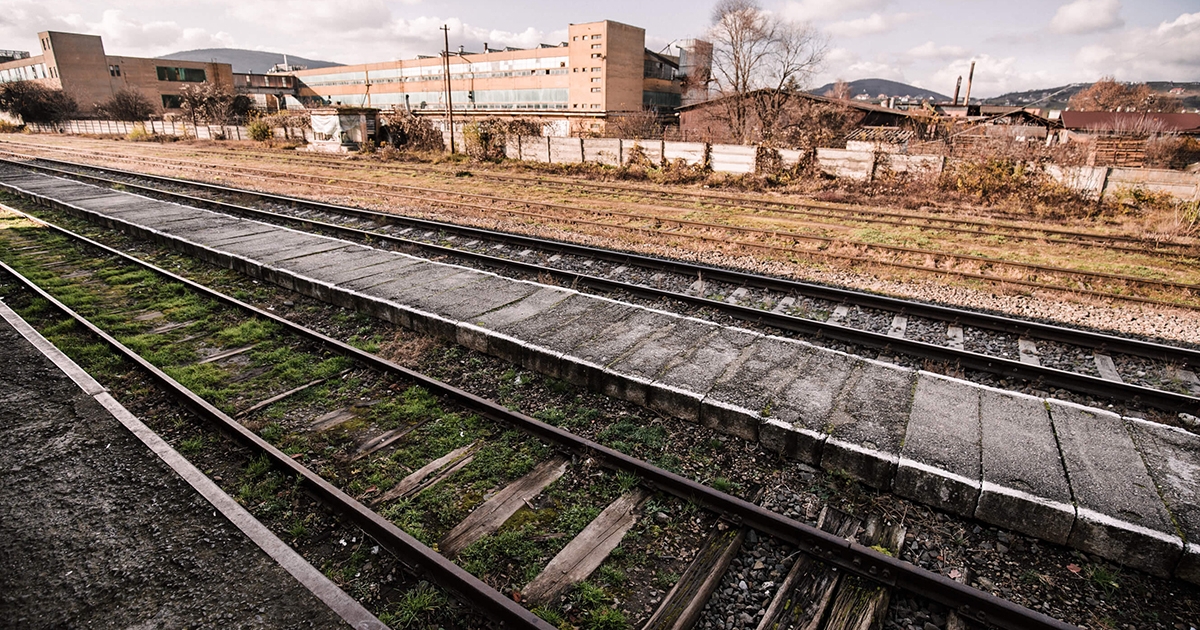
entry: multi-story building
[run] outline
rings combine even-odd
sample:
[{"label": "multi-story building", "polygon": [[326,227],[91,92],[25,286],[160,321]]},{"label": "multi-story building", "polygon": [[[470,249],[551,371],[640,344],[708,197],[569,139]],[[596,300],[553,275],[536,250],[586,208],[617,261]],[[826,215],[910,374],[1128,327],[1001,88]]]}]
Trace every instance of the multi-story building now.
[{"label": "multi-story building", "polygon": [[[233,74],[229,64],[107,56],[99,36],[54,32],[39,33],[43,54],[21,58],[14,50],[8,59],[0,56],[0,80],[32,79],[69,93],[85,114],[123,88],[138,89],[168,114],[179,108],[179,86],[206,81],[228,86],[252,97],[263,108],[337,105],[405,109],[419,115],[442,116],[450,103],[456,117],[517,116],[541,119],[549,133],[557,135],[597,132],[613,117],[649,110],[673,114],[686,92],[707,91],[705,79],[711,58],[711,44],[689,39],[675,56],[646,50],[644,29],[612,21],[569,25],[567,42],[528,49],[493,49],[484,44],[484,52],[451,51],[449,58],[449,91],[446,84],[444,55],[429,55],[411,59],[314,69],[280,67],[267,74]],[[684,71],[695,75],[689,84],[679,67],[682,54]]]},{"label": "multi-story building", "polygon": [[96,104],[106,101],[118,91],[128,88],[137,90],[165,111],[178,110],[180,87],[190,84],[209,82],[233,87],[232,69],[229,64],[164,60],[106,55],[100,36],[58,32],[40,32],[41,54],[13,59],[0,64],[0,82],[19,80],[34,80],[54,89],[61,89],[73,98],[85,114],[93,111]]},{"label": "multi-story building", "polygon": [[681,104],[682,84],[678,56],[653,53],[645,48],[645,30],[613,21],[569,25],[567,42],[530,49],[493,49],[484,44],[484,52],[451,51],[449,62],[450,86],[448,95],[445,80],[445,58],[439,56],[291,72],[298,82],[296,96],[307,105],[337,105],[404,108],[418,115],[442,115],[450,104],[456,116],[467,118],[482,116],[518,116],[541,118],[555,135],[600,131],[608,118],[651,109],[669,112]]}]

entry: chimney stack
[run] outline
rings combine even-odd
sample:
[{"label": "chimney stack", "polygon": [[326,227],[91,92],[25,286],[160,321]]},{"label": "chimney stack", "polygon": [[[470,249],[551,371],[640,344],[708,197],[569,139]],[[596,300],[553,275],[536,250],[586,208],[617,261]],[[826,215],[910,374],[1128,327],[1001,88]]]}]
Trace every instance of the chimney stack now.
[{"label": "chimney stack", "polygon": [[967,88],[966,93],[964,99],[964,106],[969,106],[969,101],[973,80],[973,75],[975,67],[975,62],[972,60],[968,77]]},{"label": "chimney stack", "polygon": [[483,51],[485,54],[489,52],[488,44],[487,42],[483,42],[483,47],[484,51]]},{"label": "chimney stack", "polygon": [[957,78],[956,85],[954,92],[953,100],[952,105],[957,106],[958,101],[961,87],[962,83],[962,77],[960,74]]}]

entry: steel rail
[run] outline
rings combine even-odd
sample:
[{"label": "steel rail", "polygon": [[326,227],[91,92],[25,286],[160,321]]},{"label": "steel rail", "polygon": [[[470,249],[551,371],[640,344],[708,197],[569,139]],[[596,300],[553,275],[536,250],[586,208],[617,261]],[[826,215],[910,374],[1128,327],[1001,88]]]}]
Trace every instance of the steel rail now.
[{"label": "steel rail", "polygon": [[[826,562],[871,581],[903,590],[951,608],[967,618],[1010,630],[1069,630],[1074,626],[855,543],[675,474],[441,381],[399,365],[220,292],[48,222],[30,217],[65,235],[182,284],[210,298],[268,320],[297,335],[320,344],[382,372],[398,375],[489,419],[515,427],[573,453],[589,456],[611,469],[635,474],[650,486],[680,499],[693,501],[720,514],[731,516],[748,526],[778,538]],[[281,464],[312,481],[322,493],[337,497],[358,508],[351,514],[371,525],[367,532],[398,533],[397,539],[420,545],[411,537],[293,460],[165,374],[1,261],[0,267],[23,281],[26,285],[154,375],[207,417],[217,418],[249,443],[270,453]],[[487,602],[526,627],[550,628],[546,623],[485,585],[492,595]],[[468,585],[476,579],[440,555],[428,561],[448,577]]]},{"label": "steel rail", "polygon": [[[491,268],[515,270],[535,276],[548,275],[565,284],[607,291],[621,291],[651,299],[666,299],[717,311],[743,321],[889,351],[898,351],[914,357],[944,362],[964,368],[1066,389],[1113,401],[1139,403],[1170,411],[1194,413],[1200,406],[1200,398],[1014,360],[878,333],[650,287],[426,243],[392,235],[302,218],[131,184],[121,184],[126,187],[220,209],[245,216],[292,223],[362,240],[379,240],[436,254],[461,257]],[[1076,339],[1086,342],[1076,344],[1104,351],[1119,351],[1149,358],[1172,361],[1191,366],[1200,365],[1200,351],[982,314],[823,287],[827,291],[850,293],[859,298],[878,298],[898,312],[972,325],[974,321],[1011,323],[1041,332],[1038,338],[1070,343]],[[313,206],[326,211],[364,213],[375,219],[396,219],[439,229],[460,230],[453,225],[260,193],[223,189],[280,201]],[[589,247],[572,245],[561,251],[597,257]],[[508,239],[523,244],[564,244],[525,237]],[[637,257],[659,269],[677,270],[658,259]],[[495,239],[496,233],[476,228],[467,228],[460,231]],[[93,176],[46,169],[108,183],[121,183]],[[736,272],[724,272],[762,281],[769,278]],[[615,256],[614,262],[633,258],[606,250],[598,250]],[[862,305],[881,308],[863,299]],[[710,268],[702,268],[698,274],[707,274]],[[813,285],[789,282],[805,288]],[[201,187],[222,188],[208,183]],[[77,212],[68,205],[63,204],[66,210]],[[688,263],[670,263],[690,267]]]},{"label": "steel rail", "polygon": [[[1088,279],[1092,279],[1200,293],[1200,285],[1053,266],[991,258],[976,255],[947,252],[783,231],[673,218],[666,218],[621,211],[572,206],[547,202],[515,199],[474,193],[464,193],[432,188],[344,179],[340,181],[368,186],[407,190],[417,193],[446,195],[525,207],[538,206],[546,209],[605,215],[630,220],[653,221],[655,225],[665,223],[700,229],[709,229],[769,238],[781,238],[820,243],[825,245],[838,244],[900,254],[970,261],[985,266],[1003,266],[1015,269]],[[791,254],[804,254],[898,267],[932,273],[945,273],[996,282],[1063,291],[1074,291],[1102,297],[1156,303],[1165,303],[1154,299],[1121,295],[1094,290],[1072,289],[1017,279],[1010,279],[977,273],[946,270],[831,253],[820,250],[790,248],[679,233],[687,238],[710,240],[746,247],[781,251]],[[241,171],[253,171],[309,180],[310,185],[341,190],[354,190],[347,186],[320,181],[320,176],[290,173],[261,168],[243,167]],[[412,194],[382,192],[376,194],[432,203],[453,203],[461,206],[474,207],[464,203],[430,199]],[[646,229],[615,224],[593,223],[604,227],[642,231]],[[553,217],[562,220],[585,224],[589,221],[563,217]],[[125,160],[154,161],[149,159],[120,157]],[[198,166],[183,166],[184,169],[202,171]],[[77,166],[107,170],[102,167],[79,164]],[[52,162],[64,162],[48,158],[37,158]],[[513,214],[530,214],[509,209]],[[658,237],[661,232],[650,230]],[[539,218],[552,218],[535,214]]]},{"label": "steel rail", "polygon": [[[823,285],[620,251],[383,212],[258,191],[56,160],[46,160],[51,162],[222,193],[248,196],[316,210],[344,214],[376,221],[465,234],[482,239],[499,240],[530,247],[674,273],[708,278],[728,283],[781,292],[792,292],[809,297],[921,317],[1021,336],[1072,344],[1098,350],[1177,362],[1200,367],[1200,351],[1015,318]],[[0,158],[0,163],[140,190],[196,203],[332,229],[355,229],[303,218],[285,215],[215,200],[118,181],[96,176]],[[426,247],[437,246],[372,232],[373,236]],[[473,254],[452,248],[438,248],[441,253],[454,252],[470,258]]]},{"label": "steel rail", "polygon": [[[299,476],[320,499],[348,518],[403,562],[412,564],[428,574],[434,582],[465,597],[465,601],[493,619],[518,628],[535,628],[539,630],[554,630],[552,626],[439,554],[433,551],[399,528],[302,465],[181,384],[9,266],[0,260],[0,268],[106,343],[147,373],[174,397],[196,414],[218,424],[244,444],[269,456],[274,465],[292,475]],[[199,285],[56,226],[38,220],[62,233],[71,235],[94,246],[197,289]],[[268,316],[265,312],[245,305],[264,318]],[[209,297],[214,297],[212,291],[205,291]],[[231,297],[222,302],[231,303]]]},{"label": "steel rail", "polygon": [[[632,192],[670,201],[686,200],[736,208],[779,208],[786,213],[816,216],[828,216],[818,212],[824,210],[845,217],[876,223],[959,232],[974,235],[997,235],[1028,240],[1040,240],[1027,232],[1051,234],[1071,238],[1050,240],[1058,243],[1113,248],[1128,251],[1144,252],[1146,247],[1173,249],[1162,253],[1180,256],[1193,256],[1200,246],[1181,242],[1067,230],[1049,227],[1024,227],[1005,223],[959,218],[946,218],[901,212],[889,207],[843,204],[802,199],[789,201],[744,197],[713,192],[685,191],[667,191],[631,185],[624,185],[607,182],[586,182],[502,173],[487,172],[473,176],[493,180],[540,184],[567,188],[577,187],[616,194]],[[303,164],[316,163],[345,170],[380,169],[380,164],[358,163],[310,157],[305,157]],[[383,166],[382,170],[400,174],[424,173],[450,177],[453,173],[440,169],[407,164]],[[299,162],[295,157],[280,152],[257,152],[258,157],[264,155],[284,164]],[[72,152],[61,147],[22,142],[8,142],[14,146],[30,147],[64,153]],[[196,152],[217,157],[237,157],[227,151],[191,149]],[[91,149],[88,154],[117,156],[110,152]],[[1006,231],[998,232],[957,227],[963,225]],[[879,220],[880,216],[892,217],[897,220]],[[136,159],[145,161],[154,159],[140,156]],[[807,208],[811,210],[797,210],[793,208]],[[947,224],[942,226],[929,223]]]}]

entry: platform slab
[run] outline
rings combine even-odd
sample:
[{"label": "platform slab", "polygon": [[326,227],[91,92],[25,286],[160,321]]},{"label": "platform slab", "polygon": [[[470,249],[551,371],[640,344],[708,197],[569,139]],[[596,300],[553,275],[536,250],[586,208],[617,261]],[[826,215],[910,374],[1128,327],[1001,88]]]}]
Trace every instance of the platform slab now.
[{"label": "platform slab", "polygon": [[968,383],[925,372],[919,372],[916,390],[893,489],[898,494],[961,516],[970,517],[974,515],[981,487],[981,452],[980,391]]}]

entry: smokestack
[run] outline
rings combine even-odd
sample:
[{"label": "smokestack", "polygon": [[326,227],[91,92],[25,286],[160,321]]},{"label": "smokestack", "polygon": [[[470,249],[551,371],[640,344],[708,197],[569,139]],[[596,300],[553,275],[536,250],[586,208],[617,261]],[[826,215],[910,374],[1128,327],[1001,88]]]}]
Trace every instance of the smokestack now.
[{"label": "smokestack", "polygon": [[953,100],[952,105],[957,106],[958,101],[961,87],[962,83],[962,77],[960,74],[957,78],[956,86],[954,92]]},{"label": "smokestack", "polygon": [[464,46],[460,44],[458,52],[461,56],[464,52]]},{"label": "smokestack", "polygon": [[488,53],[489,51],[487,42],[483,42],[484,53]]},{"label": "smokestack", "polygon": [[968,77],[967,88],[966,93],[964,99],[964,106],[969,106],[969,101],[973,80],[973,75],[975,67],[975,62],[972,60]]}]

